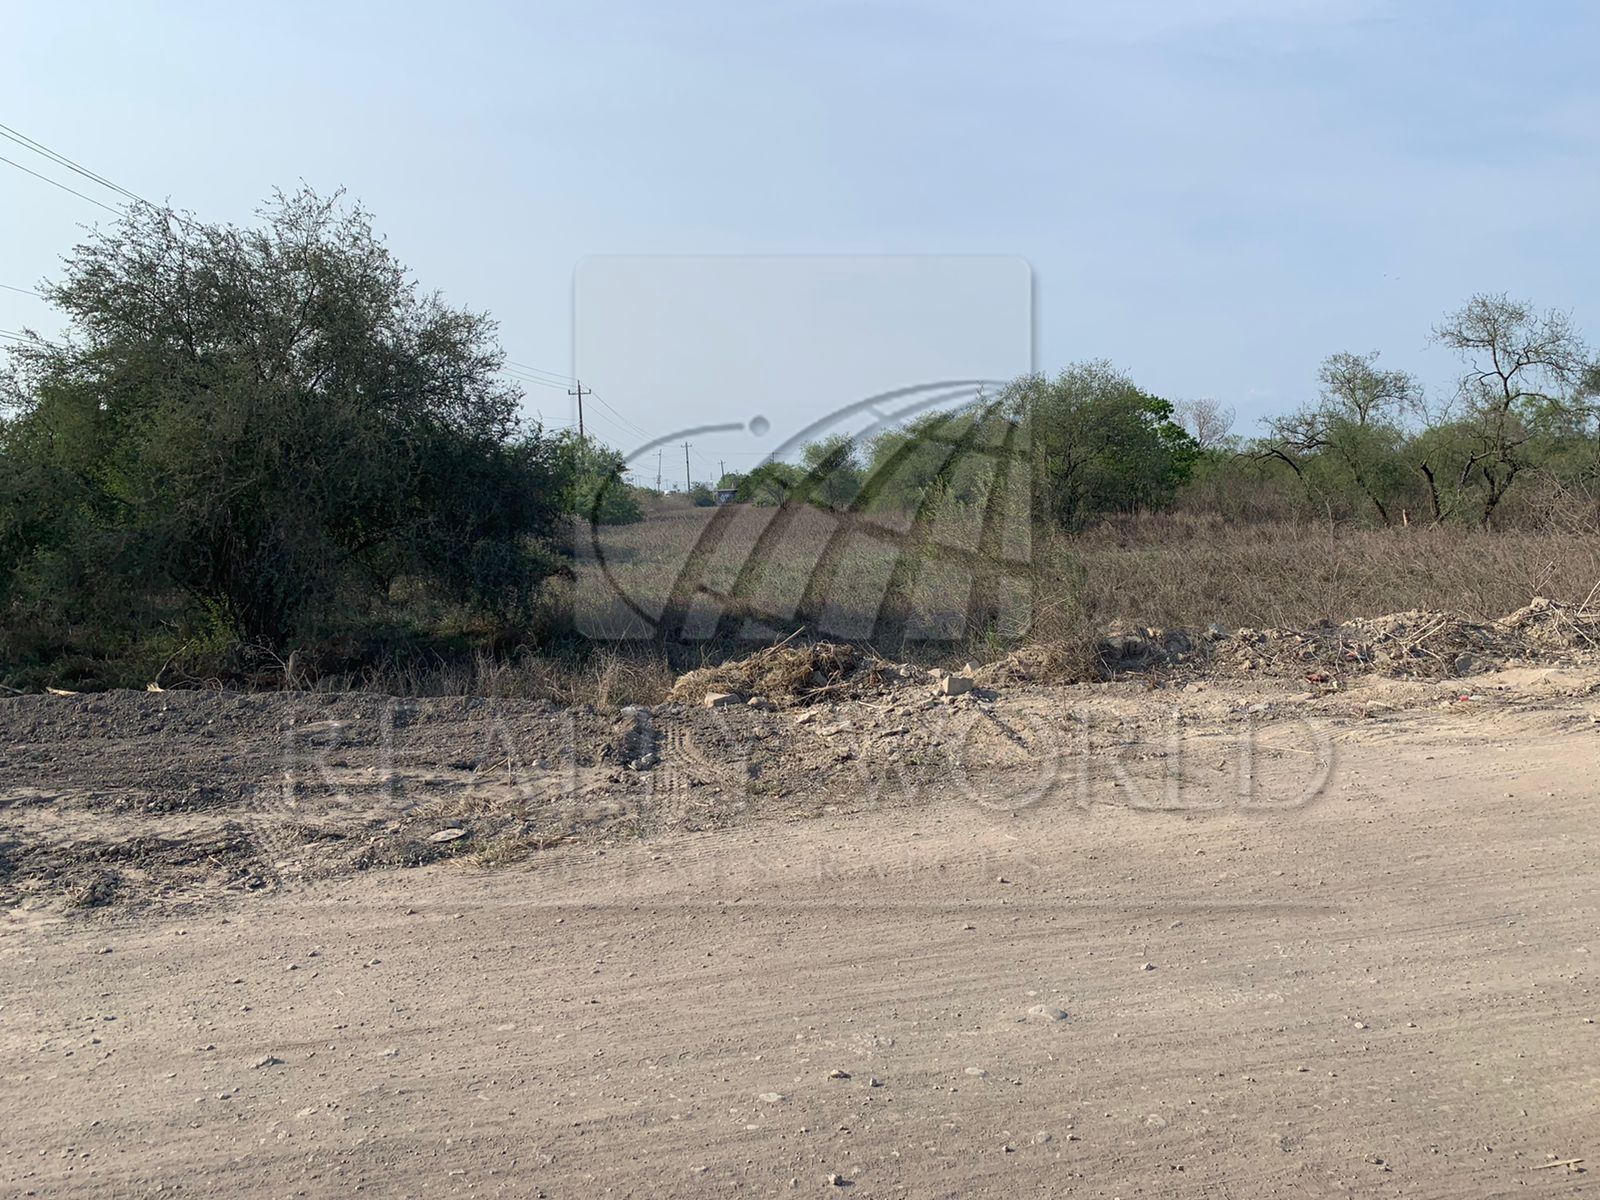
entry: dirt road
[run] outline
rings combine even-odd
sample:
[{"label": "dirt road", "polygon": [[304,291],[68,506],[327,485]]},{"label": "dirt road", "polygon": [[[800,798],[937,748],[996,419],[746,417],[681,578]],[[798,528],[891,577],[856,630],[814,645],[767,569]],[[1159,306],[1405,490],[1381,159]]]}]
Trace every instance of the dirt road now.
[{"label": "dirt road", "polygon": [[[1307,803],[1238,806],[1214,721],[1180,731],[1200,769],[1180,805],[1140,804],[1131,775],[1105,772],[1038,800],[1018,774],[993,773],[924,802],[852,813],[848,794],[802,818],[562,845],[500,870],[452,862],[315,881],[173,909],[15,907],[0,930],[0,1194],[38,1196],[950,1196],[1479,1196],[1584,1194],[1600,1176],[1600,727],[1583,679],[1540,692],[1510,682],[1505,704],[1408,705],[1328,726],[1332,772]],[[1303,777],[1321,751],[1285,744],[1262,778]]]}]

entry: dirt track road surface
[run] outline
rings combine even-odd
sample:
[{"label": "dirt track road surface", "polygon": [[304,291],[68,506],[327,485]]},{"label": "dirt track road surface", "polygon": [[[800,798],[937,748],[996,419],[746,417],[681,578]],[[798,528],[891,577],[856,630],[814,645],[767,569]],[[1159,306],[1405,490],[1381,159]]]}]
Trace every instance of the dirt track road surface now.
[{"label": "dirt track road surface", "polygon": [[1521,704],[1405,707],[1334,728],[1334,773],[1314,802],[1287,810],[1141,810],[1098,774],[1089,791],[1017,809],[949,792],[923,805],[652,836],[621,845],[567,844],[501,870],[447,863],[322,880],[175,911],[15,909],[0,927],[0,1193],[9,1196],[1152,1196],[1562,1196],[1591,1193],[1600,1174],[1600,736],[1594,696],[1570,686]]}]

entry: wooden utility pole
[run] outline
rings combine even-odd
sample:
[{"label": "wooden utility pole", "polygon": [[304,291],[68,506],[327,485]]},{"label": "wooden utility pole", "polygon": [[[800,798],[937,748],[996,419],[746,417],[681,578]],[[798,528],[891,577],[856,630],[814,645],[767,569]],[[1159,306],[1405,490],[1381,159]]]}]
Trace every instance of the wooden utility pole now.
[{"label": "wooden utility pole", "polygon": [[689,456],[690,444],[687,440],[684,444],[685,461],[686,483],[685,494],[692,490],[692,481],[690,475],[690,460]]},{"label": "wooden utility pole", "polygon": [[658,449],[658,466],[655,489],[659,494],[662,489],[662,458],[663,452]]},{"label": "wooden utility pole", "polygon": [[585,437],[582,399],[585,394],[591,394],[593,389],[585,389],[580,381],[576,381],[576,389],[568,389],[568,395],[577,397],[577,406],[578,426],[581,440]]}]

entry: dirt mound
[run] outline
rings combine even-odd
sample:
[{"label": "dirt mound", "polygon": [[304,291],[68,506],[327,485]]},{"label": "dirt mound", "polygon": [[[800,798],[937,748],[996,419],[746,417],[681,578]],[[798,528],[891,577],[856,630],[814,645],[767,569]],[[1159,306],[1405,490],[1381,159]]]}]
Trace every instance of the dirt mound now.
[{"label": "dirt mound", "polygon": [[[1167,629],[1112,623],[1097,642],[1094,654],[1100,678],[1163,670],[1211,671],[1235,676],[1375,672],[1405,677],[1459,677],[1480,674],[1514,662],[1562,660],[1600,650],[1600,611],[1536,596],[1527,606],[1499,620],[1479,621],[1448,612],[1416,610],[1356,619],[1309,630],[1246,627],[1231,630],[1215,624],[1203,630]],[[851,645],[823,642],[802,645],[784,644],[759,650],[747,657],[692,671],[679,678],[670,697],[679,702],[700,703],[709,695],[724,693],[741,700],[759,699],[781,707],[869,697],[924,680],[925,672],[906,664],[887,661]],[[1049,647],[1031,646],[963,672],[984,689],[1008,684],[1077,681],[1083,678],[1081,663],[1052,654]]]},{"label": "dirt mound", "polygon": [[1499,620],[1483,622],[1444,612],[1416,610],[1350,620],[1336,626],[1307,631],[1267,629],[1211,630],[1206,637],[1212,644],[1212,666],[1227,671],[1265,671],[1308,665],[1406,675],[1455,677],[1479,674],[1515,661],[1560,659],[1600,649],[1600,613],[1537,596],[1525,607]]},{"label": "dirt mound", "polygon": [[761,698],[781,708],[882,692],[911,680],[916,669],[879,658],[848,644],[820,642],[806,645],[781,645],[765,648],[743,658],[689,672],[676,680],[671,699],[693,703],[702,701],[709,694],[728,693],[745,698]]}]

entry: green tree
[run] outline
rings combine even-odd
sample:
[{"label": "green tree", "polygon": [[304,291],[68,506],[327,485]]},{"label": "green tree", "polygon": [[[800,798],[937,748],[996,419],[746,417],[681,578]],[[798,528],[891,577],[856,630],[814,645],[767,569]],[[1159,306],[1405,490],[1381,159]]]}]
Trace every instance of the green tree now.
[{"label": "green tree", "polygon": [[953,410],[923,413],[875,437],[870,448],[870,464],[860,487],[863,508],[906,513],[921,511],[926,514],[982,507],[993,485],[998,451],[1017,426],[995,403],[981,400]]},{"label": "green tree", "polygon": [[741,477],[736,498],[738,502],[766,506],[777,506],[787,499],[801,479],[801,472],[791,464],[779,461],[763,463]]},{"label": "green tree", "polygon": [[1038,493],[1040,508],[1064,528],[1077,528],[1096,515],[1166,507],[1189,478],[1199,451],[1194,439],[1176,422],[1174,405],[1139,388],[1128,377],[1104,360],[1071,365],[1052,380],[1041,375],[1026,376],[1010,384],[1000,399],[1011,419],[1026,422],[1039,472]]},{"label": "green tree", "polygon": [[822,506],[841,509],[847,506],[856,498],[864,479],[863,467],[854,437],[844,434],[836,434],[806,445],[802,450],[802,463],[807,481],[808,498]]},{"label": "green tree", "polygon": [[1295,413],[1270,420],[1272,438],[1265,452],[1291,467],[1313,497],[1330,509],[1335,501],[1355,492],[1385,526],[1392,523],[1411,481],[1402,450],[1406,436],[1401,422],[1417,403],[1421,392],[1412,377],[1403,371],[1379,369],[1377,351],[1364,355],[1341,351],[1326,358],[1319,369],[1320,399]]},{"label": "green tree", "polygon": [[615,525],[635,523],[644,519],[643,509],[635,490],[625,480],[626,460],[622,454],[604,445],[591,436],[581,436],[572,430],[564,430],[555,439],[556,459],[560,466],[563,482],[563,509],[582,520],[601,525]]},{"label": "green tree", "polygon": [[0,390],[8,416],[0,428],[0,596],[7,628],[31,619],[55,629],[120,622],[135,633],[167,620],[204,621],[247,638],[279,643],[364,604],[385,603],[398,580],[410,580],[470,609],[506,618],[526,614],[543,579],[557,568],[559,469],[547,439],[518,420],[520,393],[497,374],[502,360],[491,319],[417,290],[359,208],[305,191],[275,197],[252,228],[210,223],[143,206],[74,249],[62,280],[44,293],[71,321],[64,345],[32,344],[13,351]]}]

